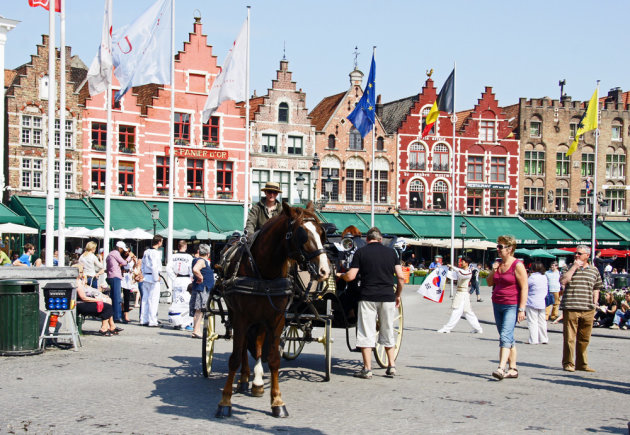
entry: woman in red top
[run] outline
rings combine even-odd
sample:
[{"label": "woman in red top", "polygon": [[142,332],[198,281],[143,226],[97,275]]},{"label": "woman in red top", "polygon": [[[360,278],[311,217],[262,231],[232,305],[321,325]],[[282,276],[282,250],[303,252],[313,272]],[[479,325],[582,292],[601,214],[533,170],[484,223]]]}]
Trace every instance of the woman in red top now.
[{"label": "woman in red top", "polygon": [[[504,378],[518,378],[518,372],[516,365],[517,355],[514,337],[514,330],[517,322],[525,320],[525,310],[528,292],[527,273],[523,264],[513,256],[516,248],[516,241],[513,236],[504,235],[497,238],[497,252],[500,258],[493,264],[491,272],[487,278],[488,285],[493,287],[492,299],[496,326],[500,336],[500,346],[499,367],[491,375],[500,380]],[[510,364],[509,369],[505,370],[506,363]]]}]

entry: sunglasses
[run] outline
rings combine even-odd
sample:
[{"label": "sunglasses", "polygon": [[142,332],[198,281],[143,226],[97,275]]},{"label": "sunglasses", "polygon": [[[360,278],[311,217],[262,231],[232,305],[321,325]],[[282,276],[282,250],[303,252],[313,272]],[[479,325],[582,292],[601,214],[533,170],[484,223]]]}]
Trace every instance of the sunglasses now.
[{"label": "sunglasses", "polygon": [[506,245],[498,244],[497,245],[497,250],[501,250],[507,247]]},{"label": "sunglasses", "polygon": [[584,252],[577,252],[575,253],[576,257],[578,255],[589,255],[588,253]]}]

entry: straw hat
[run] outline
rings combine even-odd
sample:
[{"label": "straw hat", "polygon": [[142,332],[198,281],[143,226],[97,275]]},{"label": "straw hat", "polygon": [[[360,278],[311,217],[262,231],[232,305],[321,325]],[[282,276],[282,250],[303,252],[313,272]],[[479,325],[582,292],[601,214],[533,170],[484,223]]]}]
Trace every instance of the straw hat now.
[{"label": "straw hat", "polygon": [[273,192],[282,193],[279,183],[273,182],[267,182],[264,188],[260,189],[264,192]]}]

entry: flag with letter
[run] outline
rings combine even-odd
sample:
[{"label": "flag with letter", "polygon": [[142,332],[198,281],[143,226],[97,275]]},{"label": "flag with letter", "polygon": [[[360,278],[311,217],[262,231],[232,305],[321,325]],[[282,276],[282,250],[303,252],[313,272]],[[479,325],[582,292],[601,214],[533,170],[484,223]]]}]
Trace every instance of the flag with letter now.
[{"label": "flag with letter", "polygon": [[[29,6],[34,7],[42,7],[47,10],[49,10],[49,4],[50,0],[28,0],[28,2]],[[55,12],[61,12],[61,0],[55,0]]]},{"label": "flag with letter", "polygon": [[222,102],[229,100],[238,101],[244,101],[247,97],[246,93],[247,65],[247,20],[246,20],[225,59],[224,65],[213,83],[204,107],[202,118],[203,123],[207,122],[214,112],[218,109]]},{"label": "flag with letter", "polygon": [[132,23],[117,30],[112,35],[112,58],[116,76],[122,88],[116,94],[116,102],[132,87],[151,83],[164,84],[170,84],[170,72],[173,55],[171,51],[172,11],[172,0],[158,0]]},{"label": "flag with letter", "polygon": [[376,100],[375,93],[375,60],[373,55],[367,83],[363,95],[353,110],[347,118],[360,133],[362,137],[365,137],[373,128],[375,121],[375,104]]},{"label": "flag with letter", "polygon": [[102,36],[101,43],[97,54],[93,60],[87,74],[89,86],[90,95],[95,95],[105,91],[111,80],[111,76],[113,67],[112,60],[112,49],[110,29],[111,0],[105,0],[105,9],[103,21]]},{"label": "flag with letter", "polygon": [[587,110],[583,115],[578,124],[578,128],[576,132],[575,137],[569,149],[566,154],[566,156],[570,156],[577,149],[579,138],[585,133],[598,128],[598,89],[596,89],[588,104]]},{"label": "flag with letter", "polygon": [[440,110],[441,111],[449,113],[454,113],[454,98],[455,76],[455,70],[454,68],[442,87],[426,118],[425,124],[425,128],[423,129],[422,136],[426,136],[431,130],[435,123],[437,122]]},{"label": "flag with letter", "polygon": [[449,270],[448,266],[440,266],[432,271],[425,279],[417,291],[419,294],[434,302],[440,303],[443,301],[444,291],[447,275]]}]

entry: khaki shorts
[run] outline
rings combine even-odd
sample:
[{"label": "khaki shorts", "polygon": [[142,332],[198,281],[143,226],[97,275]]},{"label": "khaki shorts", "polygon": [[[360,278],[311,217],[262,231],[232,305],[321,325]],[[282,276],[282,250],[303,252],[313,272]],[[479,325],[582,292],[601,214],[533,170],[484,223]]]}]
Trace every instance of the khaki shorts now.
[{"label": "khaki shorts", "polygon": [[381,302],[359,301],[359,310],[357,326],[357,347],[363,347],[368,348],[375,347],[376,343],[376,322],[378,317],[380,326],[378,335],[378,343],[386,347],[394,347],[395,343],[393,324],[396,314],[395,302]]}]

